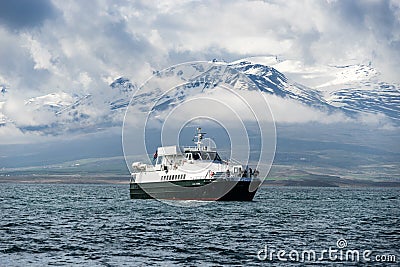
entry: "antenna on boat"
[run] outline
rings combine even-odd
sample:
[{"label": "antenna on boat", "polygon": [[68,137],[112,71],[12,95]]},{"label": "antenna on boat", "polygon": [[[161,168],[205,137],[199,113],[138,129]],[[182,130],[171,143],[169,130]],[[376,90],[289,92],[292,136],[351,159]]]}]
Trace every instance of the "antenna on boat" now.
[{"label": "antenna on boat", "polygon": [[195,142],[197,146],[197,148],[200,152],[201,149],[201,146],[203,137],[206,133],[205,132],[201,132],[201,127],[198,127],[197,130],[197,136],[194,138],[197,138],[197,141]]}]

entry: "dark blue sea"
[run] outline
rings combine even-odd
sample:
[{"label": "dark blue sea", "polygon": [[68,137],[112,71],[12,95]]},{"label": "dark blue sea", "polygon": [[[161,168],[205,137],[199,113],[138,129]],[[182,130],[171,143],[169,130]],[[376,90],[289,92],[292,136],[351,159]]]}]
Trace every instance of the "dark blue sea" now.
[{"label": "dark blue sea", "polygon": [[357,266],[371,265],[390,266],[399,266],[400,258],[400,188],[320,188],[264,187],[260,189],[253,202],[212,202],[205,205],[184,207],[171,205],[155,200],[129,200],[129,185],[0,184],[0,266],[220,266],[257,266],[298,265]]}]

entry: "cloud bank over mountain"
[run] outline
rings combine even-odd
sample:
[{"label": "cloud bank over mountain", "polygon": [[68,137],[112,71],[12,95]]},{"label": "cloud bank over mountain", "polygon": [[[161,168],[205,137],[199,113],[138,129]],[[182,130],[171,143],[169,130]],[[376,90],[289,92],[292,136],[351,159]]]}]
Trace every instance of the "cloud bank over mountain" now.
[{"label": "cloud bank over mountain", "polygon": [[[366,65],[380,74],[379,81],[400,83],[400,4],[396,1],[233,1],[163,1],[159,3],[146,1],[37,1],[15,0],[0,2],[0,90],[0,125],[7,124],[0,128],[1,142],[26,142],[25,138],[31,140],[40,139],[40,134],[62,122],[67,126],[60,129],[66,132],[74,130],[74,122],[78,122],[80,127],[93,129],[118,125],[117,110],[123,96],[131,95],[132,91],[119,94],[109,86],[120,77],[125,77],[136,87],[146,80],[153,72],[177,63],[193,60],[209,60],[215,58],[228,62],[247,57],[262,55],[276,55],[280,58],[295,61],[272,62],[274,67],[284,73],[294,74],[283,65],[287,62],[293,67],[293,62],[302,62],[303,67],[345,65],[349,62]],[[271,96],[269,100],[279,122],[299,122],[318,121],[326,123],[349,119],[340,112],[326,113],[292,99]],[[324,98],[334,102],[344,97],[348,99],[359,93],[353,90],[353,95],[343,93],[330,95]],[[368,123],[379,123],[386,119],[372,114],[358,119]],[[292,80],[302,77],[294,75]],[[6,123],[11,119],[15,124]],[[313,88],[313,83],[305,85]]]},{"label": "cloud bank over mountain", "polygon": [[[187,66],[200,72],[205,77],[200,78],[189,70],[194,80],[188,80],[182,85],[181,74],[172,75],[177,66],[163,72],[165,77],[158,72],[154,77],[158,80],[162,77],[176,81],[179,86],[175,87],[166,80],[140,88],[124,76],[114,80],[105,90],[89,93],[77,89],[73,92],[56,92],[26,99],[24,95],[13,94],[9,97],[7,92],[3,94],[0,106],[0,144],[20,143],[42,141],[47,139],[66,138],[108,130],[121,129],[126,109],[130,104],[130,111],[136,121],[147,115],[147,111],[152,110],[157,122],[163,117],[171,115],[172,110],[186,106],[187,110],[178,109],[184,117],[196,117],[197,109],[192,105],[211,107],[210,112],[227,123],[232,119],[231,114],[219,109],[226,106],[243,115],[246,105],[228,97],[235,95],[235,91],[250,101],[253,112],[260,108],[264,110],[256,117],[259,122],[273,120],[277,123],[318,123],[322,125],[340,123],[355,124],[383,129],[399,129],[400,114],[398,85],[381,82],[375,69],[361,64],[345,66],[304,68],[295,61],[287,60],[283,61],[274,57],[257,57],[233,62],[229,64],[218,62],[193,62]],[[171,90],[160,99],[156,96],[160,89],[159,85]],[[273,67],[281,68],[305,84],[298,83]],[[223,80],[232,89],[226,90],[220,84]],[[198,79],[208,80],[207,84],[200,84]],[[248,120],[255,119],[252,115],[242,117]],[[273,117],[268,116],[268,105]],[[314,88],[304,85],[310,83],[314,84]],[[210,97],[217,101],[212,103],[208,101]],[[213,67],[204,69],[203,64]],[[193,100],[198,104],[187,104]],[[260,97],[266,101],[258,102]]]}]

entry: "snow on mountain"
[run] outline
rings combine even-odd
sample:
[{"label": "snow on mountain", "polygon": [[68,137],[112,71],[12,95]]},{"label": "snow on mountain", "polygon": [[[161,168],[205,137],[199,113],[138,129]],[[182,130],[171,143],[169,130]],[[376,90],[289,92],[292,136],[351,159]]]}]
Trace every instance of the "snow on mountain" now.
[{"label": "snow on mountain", "polygon": [[116,110],[126,108],[129,104],[129,102],[132,96],[134,91],[136,90],[136,86],[128,79],[123,77],[120,77],[111,83],[110,86],[113,92],[113,93],[108,101],[109,105],[110,103],[111,110]]},{"label": "snow on mountain", "polygon": [[392,119],[400,121],[400,94],[397,88],[393,85],[382,82],[374,84],[347,85],[343,88],[333,92],[330,92],[329,98],[327,99],[330,104],[334,106],[341,107],[342,109],[359,112],[370,113],[380,113],[385,115]]},{"label": "snow on mountain", "polygon": [[294,62],[289,62],[279,63],[274,67],[286,71],[287,75],[299,80],[304,84],[312,87],[320,92],[329,105],[340,108],[346,111],[350,111],[359,113],[378,114],[382,114],[396,121],[400,121],[400,85],[387,83],[381,80],[379,72],[369,64],[354,64],[323,66],[314,66],[313,68],[305,67],[300,64],[296,64],[297,69],[288,70],[287,66]]},{"label": "snow on mountain", "polygon": [[[121,125],[125,110],[133,93],[136,88],[128,79],[121,77],[111,83],[106,90],[99,91],[95,95],[89,94],[58,92],[31,98],[23,102],[25,107],[19,109],[21,113],[29,113],[26,115],[14,116],[3,109],[8,97],[2,96],[0,100],[0,126],[4,126],[7,124],[14,124],[23,131],[38,131],[42,133],[54,135],[60,134],[65,132],[78,130],[83,131],[92,131],[99,128],[105,128],[117,125]],[[32,120],[20,120],[21,117],[32,117]]]},{"label": "snow on mountain", "polygon": [[25,105],[33,107],[36,109],[46,109],[50,111],[54,111],[56,113],[65,108],[72,105],[76,100],[74,97],[64,92],[60,92],[56,93],[53,93],[42,96],[36,97],[30,99],[25,102]]},{"label": "snow on mountain", "polygon": [[[349,115],[363,113],[381,114],[396,121],[400,121],[400,100],[399,85],[386,83],[380,80],[379,72],[369,64],[356,64],[321,66],[306,66],[297,61],[279,59],[279,57],[266,57],[252,58],[229,63],[230,67],[244,74],[256,84],[259,88],[249,88],[235,72],[224,74],[224,82],[231,84],[234,88],[244,90],[260,90],[267,94],[277,96],[284,99],[289,99],[324,112],[341,111]],[[51,134],[80,129],[93,130],[112,126],[121,125],[124,113],[137,86],[124,76],[116,79],[105,89],[92,94],[86,94],[59,92],[36,97],[25,101],[25,105],[29,111],[34,113],[52,115],[55,120],[44,121],[28,127],[21,127],[26,131],[40,131]],[[161,111],[184,101],[188,96],[188,91],[179,87],[167,94],[161,99],[154,99],[154,95],[150,92],[137,94],[134,99],[135,103],[143,107],[154,105],[157,101],[156,109]],[[190,91],[194,93],[203,93],[209,91],[220,82],[221,65],[215,65],[217,67],[206,70],[202,76],[207,82],[200,86],[198,91]],[[5,99],[3,91],[0,103],[0,127],[10,123],[15,123],[4,112]]]},{"label": "snow on mountain", "polygon": [[[279,86],[277,93],[284,92],[281,96],[294,99],[298,98],[299,101],[310,106],[318,107],[317,102],[322,107],[330,106],[329,110],[335,109],[340,110],[351,116],[359,114],[378,114],[383,115],[397,122],[400,120],[400,84],[392,84],[382,81],[380,72],[373,67],[371,62],[358,63],[354,60],[340,64],[328,65],[305,65],[299,61],[282,59],[275,56],[269,56],[267,57],[255,57],[244,60],[231,63],[233,66],[237,66],[245,61],[248,69],[243,69],[251,78],[254,74],[255,70],[268,63],[270,69],[283,73],[287,80],[285,83],[275,83]],[[263,79],[267,80],[273,75],[271,70],[270,74],[266,73],[258,73],[252,79],[256,82]],[[264,83],[257,83],[262,87]],[[290,88],[288,84],[294,84]],[[311,97],[307,96],[311,93]]]},{"label": "snow on mountain", "polygon": [[308,105],[328,109],[329,107],[319,91],[309,88],[290,80],[282,73],[272,67],[248,61],[241,61],[229,65],[235,69],[242,72],[250,78],[260,89],[260,90],[269,94],[273,94],[284,98],[288,98],[296,100]]},{"label": "snow on mountain", "polygon": [[334,78],[327,82],[316,86],[316,88],[326,88],[325,91],[329,88],[334,88],[343,84],[359,82],[370,80],[378,77],[380,73],[369,65],[359,64],[354,65],[349,65],[339,66],[341,65],[330,66],[329,68]]},{"label": "snow on mountain", "polygon": [[73,95],[63,92],[58,92],[32,98],[25,102],[25,106],[27,106],[27,108],[31,108],[32,112],[44,113],[45,112],[50,113],[54,118],[54,120],[47,124],[43,122],[43,125],[38,125],[39,129],[54,127],[56,129],[58,125],[65,124],[70,124],[74,122],[82,123],[83,120],[89,118],[89,116],[86,112],[87,108],[81,108],[86,106],[90,106],[89,100],[91,97],[91,95],[83,95],[73,94]]}]

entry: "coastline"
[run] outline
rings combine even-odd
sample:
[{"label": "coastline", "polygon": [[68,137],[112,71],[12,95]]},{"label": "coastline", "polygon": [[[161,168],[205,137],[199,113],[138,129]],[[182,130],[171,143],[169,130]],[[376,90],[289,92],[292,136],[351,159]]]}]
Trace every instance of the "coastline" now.
[{"label": "coastline", "polygon": [[[5,183],[44,184],[115,184],[128,185],[130,180],[130,175],[90,174],[81,175],[77,174],[65,175],[57,175],[53,174],[51,175],[6,175],[0,176],[0,184]],[[282,177],[278,179],[274,178],[267,178],[263,183],[262,187],[341,187],[400,187],[400,181],[394,181],[384,180],[380,181],[376,180],[358,179],[348,179],[338,177],[324,178],[290,179]]]},{"label": "coastline", "polygon": [[127,184],[128,186],[130,179],[130,175],[97,175],[92,175],[20,175],[0,176],[0,183],[16,183],[39,184]]}]

